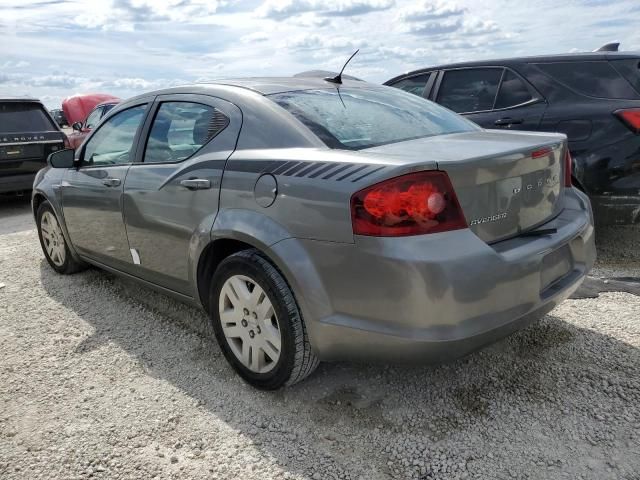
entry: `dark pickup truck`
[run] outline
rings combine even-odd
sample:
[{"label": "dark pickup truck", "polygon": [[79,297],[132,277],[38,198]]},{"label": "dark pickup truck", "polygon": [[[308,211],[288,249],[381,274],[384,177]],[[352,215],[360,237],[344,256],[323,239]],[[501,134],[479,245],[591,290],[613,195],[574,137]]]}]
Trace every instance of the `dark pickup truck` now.
[{"label": "dark pickup truck", "polygon": [[54,151],[65,148],[66,136],[60,129],[55,121],[39,100],[27,98],[12,98],[0,97],[0,193],[19,192],[32,189],[32,185],[37,171],[45,166],[48,155]]}]

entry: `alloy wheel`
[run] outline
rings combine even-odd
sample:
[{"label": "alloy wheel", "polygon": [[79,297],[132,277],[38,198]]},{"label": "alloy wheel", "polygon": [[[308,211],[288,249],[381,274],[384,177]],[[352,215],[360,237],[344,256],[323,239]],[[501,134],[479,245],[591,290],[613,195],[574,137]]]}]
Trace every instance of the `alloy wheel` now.
[{"label": "alloy wheel", "polygon": [[62,231],[56,218],[51,212],[45,211],[42,215],[40,223],[40,229],[43,241],[47,254],[51,260],[56,266],[61,267],[65,264],[66,255],[65,242]]}]

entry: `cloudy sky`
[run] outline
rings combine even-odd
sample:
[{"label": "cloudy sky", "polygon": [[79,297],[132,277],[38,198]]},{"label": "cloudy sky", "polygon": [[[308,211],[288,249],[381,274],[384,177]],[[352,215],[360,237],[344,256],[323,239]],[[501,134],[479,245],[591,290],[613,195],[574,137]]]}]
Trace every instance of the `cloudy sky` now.
[{"label": "cloudy sky", "polygon": [[288,75],[311,69],[337,69],[357,47],[360,51],[347,72],[371,81],[380,82],[410,69],[452,61],[520,55],[592,50],[609,41],[621,41],[624,50],[640,49],[640,5],[637,0],[618,0],[460,1],[427,0],[423,2],[398,0],[110,0],[0,0],[0,95],[30,95],[41,98],[49,107],[59,106],[62,98],[76,93],[103,92],[125,97],[167,86],[235,76],[264,75]]}]

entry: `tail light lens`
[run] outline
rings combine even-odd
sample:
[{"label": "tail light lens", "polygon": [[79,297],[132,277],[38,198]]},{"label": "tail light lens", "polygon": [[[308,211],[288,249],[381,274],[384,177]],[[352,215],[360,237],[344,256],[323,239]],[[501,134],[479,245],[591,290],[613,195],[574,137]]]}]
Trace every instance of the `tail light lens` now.
[{"label": "tail light lens", "polygon": [[564,177],[564,187],[572,187],[572,158],[568,147],[565,154]]},{"label": "tail light lens", "polygon": [[615,111],[614,113],[633,133],[638,134],[640,133],[640,108],[634,108],[630,109],[624,109]]},{"label": "tail light lens", "polygon": [[368,187],[354,194],[351,199],[351,210],[354,233],[359,235],[378,236],[406,236],[440,232],[467,228],[467,224],[456,196],[447,174],[440,171],[423,171],[400,176]]}]

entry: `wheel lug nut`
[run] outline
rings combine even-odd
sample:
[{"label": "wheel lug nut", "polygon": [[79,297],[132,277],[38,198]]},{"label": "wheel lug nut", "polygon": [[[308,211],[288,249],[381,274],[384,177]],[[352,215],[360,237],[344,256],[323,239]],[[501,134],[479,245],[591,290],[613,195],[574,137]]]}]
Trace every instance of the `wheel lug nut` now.
[{"label": "wheel lug nut", "polygon": [[261,330],[259,326],[257,326],[256,329],[256,333],[259,334],[261,333]]},{"label": "wheel lug nut", "polygon": [[241,323],[243,327],[247,327],[248,323],[247,320],[243,319],[241,322]]},{"label": "wheel lug nut", "polygon": [[253,330],[250,330],[249,333],[250,338],[254,338],[255,334]]},{"label": "wheel lug nut", "polygon": [[254,319],[257,319],[257,314],[256,312],[252,312],[252,315]]},{"label": "wheel lug nut", "polygon": [[243,311],[243,312],[246,317],[249,313],[248,309],[244,308]]}]

